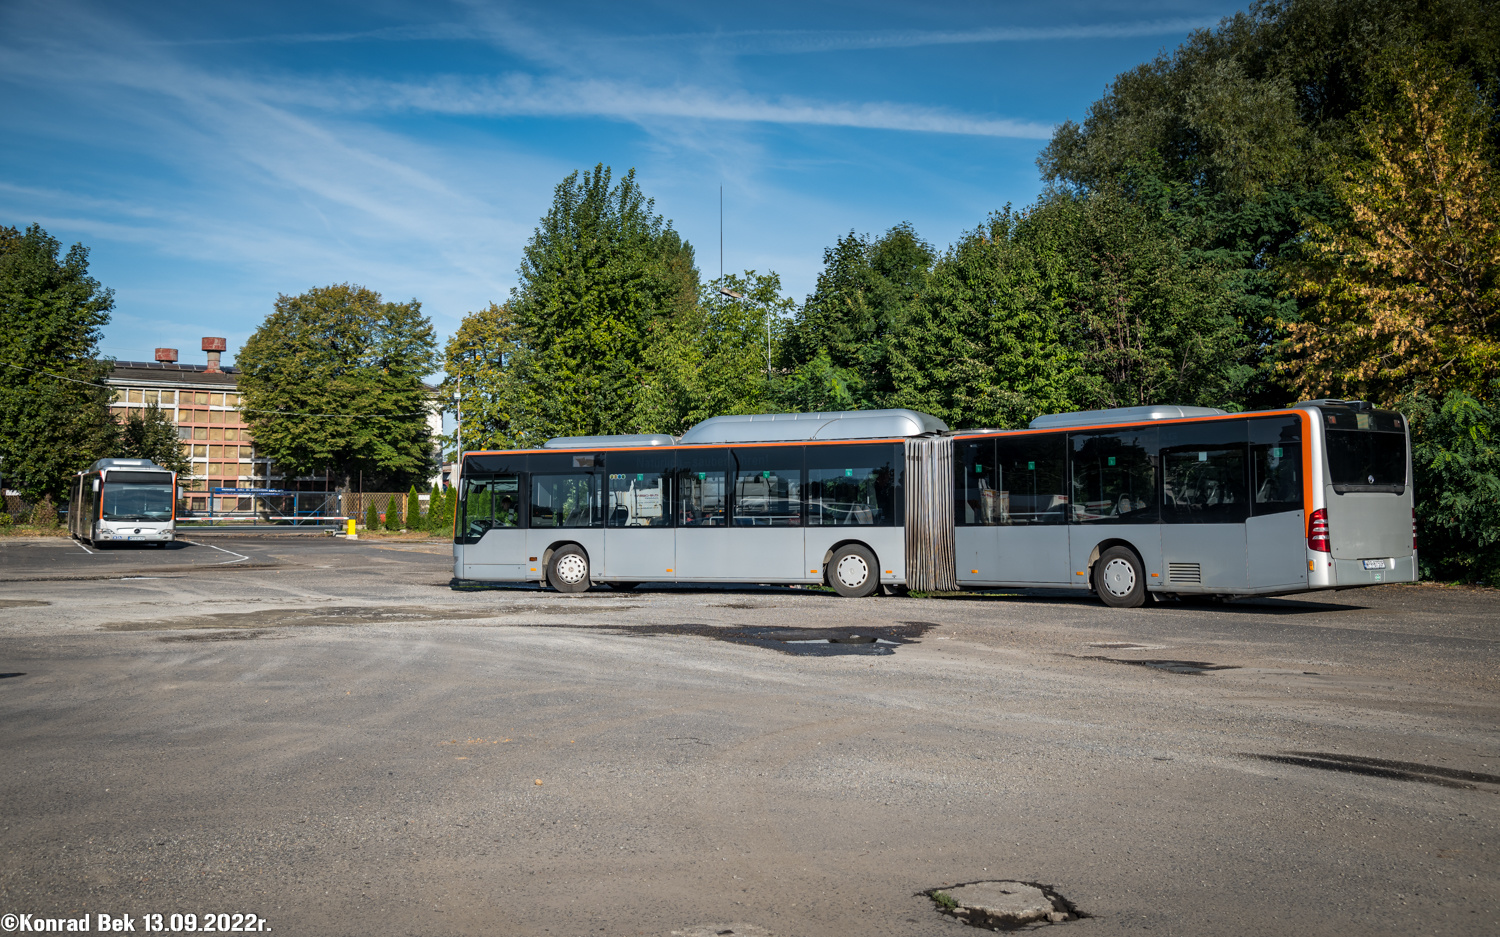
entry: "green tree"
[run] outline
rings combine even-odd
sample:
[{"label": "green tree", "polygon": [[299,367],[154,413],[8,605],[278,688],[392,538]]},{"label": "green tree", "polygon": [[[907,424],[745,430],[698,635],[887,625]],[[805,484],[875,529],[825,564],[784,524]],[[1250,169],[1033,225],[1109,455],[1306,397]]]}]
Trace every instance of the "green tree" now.
[{"label": "green tree", "polygon": [[556,187],[553,205],[524,249],[519,284],[509,304],[521,334],[511,371],[522,391],[510,414],[510,445],[535,445],[552,435],[612,433],[635,429],[636,403],[642,381],[642,357],[652,323],[696,302],[700,285],[691,246],[659,215],[637,185],[633,169],[612,186],[611,171],[602,164],[586,175],[572,174]]},{"label": "green tree", "polygon": [[178,475],[179,485],[185,486],[192,476],[190,461],[179,438],[177,429],[155,403],[147,405],[143,413],[132,411],[120,428],[116,450],[121,457],[149,459],[161,467],[170,469]]},{"label": "green tree", "polygon": [[445,403],[457,399],[458,433],[442,437],[445,445],[457,445],[460,440],[467,449],[503,448],[514,443],[515,415],[524,395],[515,366],[520,334],[509,306],[492,303],[486,308],[466,315],[445,349],[445,377],[438,395]]},{"label": "green tree", "polygon": [[443,507],[442,494],[437,484],[432,484],[428,496],[428,511],[425,518],[424,528],[433,533],[441,533],[446,529],[442,519]]},{"label": "green tree", "polygon": [[1284,365],[1294,387],[1307,396],[1360,396],[1388,403],[1407,391],[1419,389],[1440,396],[1454,389],[1482,396],[1500,369],[1500,182],[1486,154],[1485,130],[1495,126],[1496,112],[1461,76],[1429,54],[1407,49],[1392,63],[1390,100],[1368,110],[1357,125],[1366,153],[1340,162],[1330,186],[1347,213],[1343,224],[1312,223],[1301,261],[1288,266],[1293,288],[1312,303],[1300,320],[1288,323],[1288,356]]},{"label": "green tree", "polygon": [[368,531],[373,531],[378,529],[380,525],[380,517],[378,509],[374,500],[370,500],[367,504],[365,522],[365,529]]},{"label": "green tree", "polygon": [[355,472],[364,472],[366,487],[403,484],[429,474],[435,452],[426,421],[430,401],[422,378],[437,365],[433,330],[416,300],[392,304],[370,289],[345,283],[313,289],[298,296],[279,296],[273,311],[237,355],[246,416],[258,447],[289,475],[328,472],[343,479],[346,490]]},{"label": "green tree", "polygon": [[0,452],[5,486],[19,490],[27,500],[63,499],[71,476],[99,458],[111,455],[117,428],[108,411],[110,392],[102,385],[111,365],[97,358],[97,345],[113,304],[113,294],[88,275],[88,249],[76,243],[61,257],[61,244],[35,224],[24,231],[0,226]]},{"label": "green tree", "polygon": [[399,531],[403,526],[401,514],[401,500],[399,496],[391,496],[387,501],[384,526],[387,531]]},{"label": "green tree", "polygon": [[924,290],[936,256],[933,247],[921,239],[909,223],[895,225],[877,240],[851,232],[824,251],[824,266],[813,292],[788,327],[781,365],[790,372],[778,395],[786,408],[811,412],[834,407],[841,409],[869,409],[885,406],[897,386],[892,374],[890,343]]},{"label": "green tree", "polygon": [[417,530],[423,529],[423,519],[420,507],[420,502],[414,483],[409,489],[404,510],[405,525],[408,529]]},{"label": "green tree", "polygon": [[1418,550],[1423,578],[1500,585],[1500,406],[1483,402],[1459,390],[1439,399],[1416,393],[1401,402],[1411,422]]},{"label": "green tree", "polygon": [[642,386],[638,395],[633,425],[641,431],[680,434],[699,421],[717,415],[767,412],[774,408],[771,367],[777,355],[785,322],[796,304],[781,294],[780,278],[773,272],[746,271],[743,275],[728,275],[708,283],[696,303],[679,308],[673,315],[657,318],[651,325],[642,355]]}]

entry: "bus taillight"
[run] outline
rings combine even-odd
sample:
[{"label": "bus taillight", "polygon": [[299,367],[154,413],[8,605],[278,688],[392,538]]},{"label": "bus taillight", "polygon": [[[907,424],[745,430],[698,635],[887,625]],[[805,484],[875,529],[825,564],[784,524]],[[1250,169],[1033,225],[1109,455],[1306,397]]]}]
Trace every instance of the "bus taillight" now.
[{"label": "bus taillight", "polygon": [[1308,548],[1314,551],[1327,553],[1331,552],[1328,521],[1326,509],[1320,508],[1313,511],[1309,520]]}]

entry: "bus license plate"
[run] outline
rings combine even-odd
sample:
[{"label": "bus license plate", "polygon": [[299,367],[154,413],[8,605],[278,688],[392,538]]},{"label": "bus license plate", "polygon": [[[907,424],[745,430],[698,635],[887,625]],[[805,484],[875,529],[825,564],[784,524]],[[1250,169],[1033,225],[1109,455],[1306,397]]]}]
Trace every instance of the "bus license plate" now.
[{"label": "bus license plate", "polygon": [[[148,538],[141,536],[130,536],[126,539],[133,541],[144,540]],[[1367,565],[1367,568],[1374,568],[1370,567]],[[1366,561],[1368,565],[1368,563],[1371,561]]]},{"label": "bus license plate", "polygon": [[1363,568],[1367,570],[1386,569],[1386,559],[1367,559],[1363,561]]}]

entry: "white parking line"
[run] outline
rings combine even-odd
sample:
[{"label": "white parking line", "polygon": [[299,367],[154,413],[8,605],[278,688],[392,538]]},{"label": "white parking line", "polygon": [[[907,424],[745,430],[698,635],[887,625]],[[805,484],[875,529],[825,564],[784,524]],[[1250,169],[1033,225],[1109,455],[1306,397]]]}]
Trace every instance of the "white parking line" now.
[{"label": "white parking line", "polygon": [[229,565],[233,563],[249,559],[249,557],[241,554],[235,553],[213,545],[184,539],[183,541],[191,544],[208,547],[228,554],[239,559],[227,561],[223,563],[212,565]]},{"label": "white parking line", "polygon": [[75,540],[73,542],[87,553],[90,555],[95,555],[93,551],[87,549],[87,547],[84,547],[81,542]]}]

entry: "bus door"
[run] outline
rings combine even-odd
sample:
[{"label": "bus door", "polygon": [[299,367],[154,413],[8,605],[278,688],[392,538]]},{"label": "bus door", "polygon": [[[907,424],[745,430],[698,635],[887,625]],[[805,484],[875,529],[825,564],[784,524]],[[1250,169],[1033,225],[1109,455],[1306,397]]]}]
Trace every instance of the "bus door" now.
[{"label": "bus door", "polygon": [[996,438],[995,475],[999,486],[991,505],[981,504],[995,521],[996,553],[1001,581],[1044,584],[1072,584],[1075,577],[1069,569],[1068,506],[1065,469],[1067,436],[1058,433]]},{"label": "bus door", "polygon": [[1161,541],[1164,588],[1185,591],[1243,590],[1248,586],[1246,523],[1250,513],[1249,506],[1246,424],[1242,419],[1166,425],[1160,428],[1161,517]]},{"label": "bus door", "polygon": [[1252,589],[1305,586],[1308,579],[1306,564],[1306,517],[1304,501],[1302,454],[1303,438],[1302,420],[1296,415],[1249,419],[1250,515],[1246,522],[1248,586]]},{"label": "bus door", "polygon": [[723,449],[677,450],[675,480],[672,486],[675,504],[675,563],[673,578],[678,580],[725,581],[746,579],[746,572],[759,566],[747,566],[734,545],[728,525],[728,494],[727,451]]},{"label": "bus door", "polygon": [[621,582],[670,581],[676,577],[675,548],[670,491],[673,463],[671,452],[610,452],[606,457],[607,487],[604,503],[606,554],[603,570],[604,578]]},{"label": "bus door", "polygon": [[464,477],[462,481],[461,515],[456,521],[462,546],[459,575],[461,579],[511,581],[526,580],[526,531],[521,525],[521,474],[495,474]]}]

